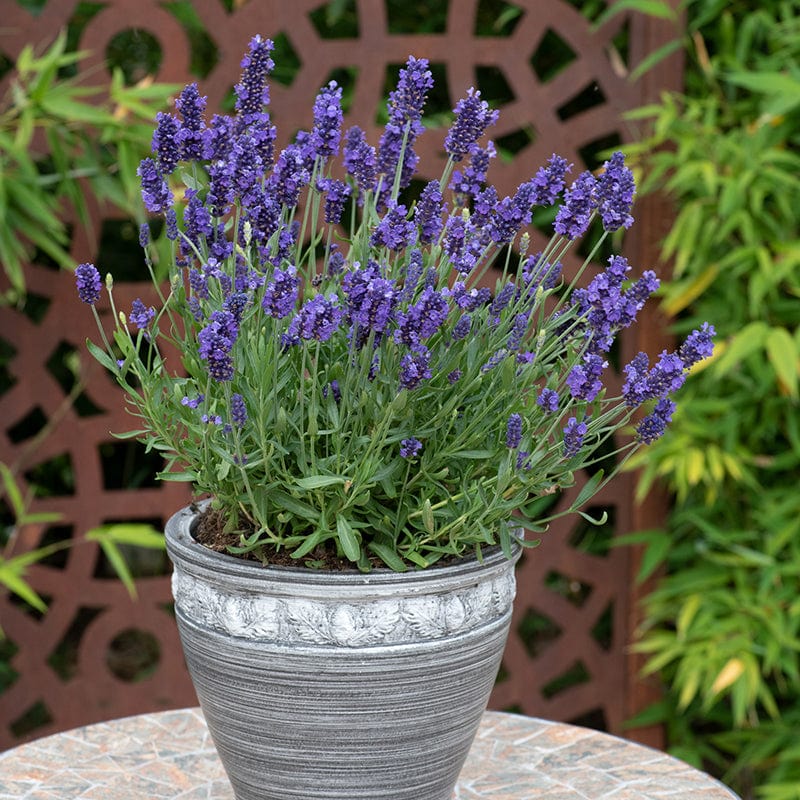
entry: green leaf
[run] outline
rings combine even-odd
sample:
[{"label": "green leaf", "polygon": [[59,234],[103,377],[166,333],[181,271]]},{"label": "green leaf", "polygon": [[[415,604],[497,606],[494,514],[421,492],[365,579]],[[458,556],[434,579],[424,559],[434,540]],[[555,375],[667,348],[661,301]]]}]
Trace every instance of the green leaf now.
[{"label": "green leaf", "polygon": [[348,521],[342,514],[337,517],[337,536],[345,556],[352,562],[357,562],[361,554],[359,540]]},{"label": "green leaf", "polygon": [[9,590],[21,598],[31,606],[43,614],[48,608],[44,602],[22,577],[23,571],[20,566],[15,564],[13,559],[9,560],[5,560],[0,557],[0,584],[2,584]]},{"label": "green leaf", "polygon": [[584,485],[581,489],[576,499],[570,506],[571,510],[576,510],[589,500],[596,494],[603,479],[603,470],[598,470]]},{"label": "green leaf", "polygon": [[91,354],[101,365],[114,374],[118,373],[118,367],[115,360],[111,358],[109,354],[87,339],[86,344],[87,348]]},{"label": "green leaf", "polygon": [[683,44],[681,39],[677,38],[668,42],[651,53],[639,63],[630,75],[630,80],[635,81],[674,52],[682,48]]},{"label": "green leaf", "polygon": [[300,478],[295,480],[296,485],[305,490],[312,490],[338,484],[345,484],[345,478],[338,476],[314,475],[306,477]]},{"label": "green leaf", "polygon": [[391,569],[397,572],[403,572],[407,571],[407,566],[401,557],[390,547],[381,543],[375,542],[370,542],[367,546],[370,551],[374,553]]},{"label": "green leaf", "polygon": [[165,546],[165,540],[163,534],[150,525],[138,523],[118,523],[92,529],[86,533],[86,540],[95,541],[101,544],[105,541],[110,541],[120,544],[151,549],[163,550]]},{"label": "green leaf", "polygon": [[426,530],[429,534],[433,534],[435,529],[433,512],[431,503],[429,498],[426,498],[423,504],[422,511],[422,519]]},{"label": "green leaf", "polygon": [[156,474],[157,480],[172,482],[196,482],[199,476],[193,472],[173,472],[163,471]]},{"label": "green leaf", "polygon": [[137,595],[135,585],[132,576],[123,556],[116,543],[109,538],[105,537],[101,537],[96,539],[115,572],[126,588],[130,596],[134,599]]},{"label": "green leaf", "polygon": [[8,466],[4,463],[0,461],[0,474],[5,492],[12,506],[15,521],[18,522],[24,518],[26,510],[26,506],[13,474]]},{"label": "green leaf", "polygon": [[298,517],[316,525],[320,519],[320,512],[310,505],[293,497],[285,492],[275,489],[270,494],[270,499],[277,505],[285,509]]},{"label": "green leaf", "polygon": [[772,365],[781,384],[793,398],[798,398],[798,354],[793,338],[785,328],[777,327],[770,330],[766,339],[766,349],[769,360]]},{"label": "green leaf", "polygon": [[628,11],[632,11],[666,20],[677,21],[676,10],[665,0],[619,0],[600,15],[593,26],[593,30],[597,30],[612,18]]}]

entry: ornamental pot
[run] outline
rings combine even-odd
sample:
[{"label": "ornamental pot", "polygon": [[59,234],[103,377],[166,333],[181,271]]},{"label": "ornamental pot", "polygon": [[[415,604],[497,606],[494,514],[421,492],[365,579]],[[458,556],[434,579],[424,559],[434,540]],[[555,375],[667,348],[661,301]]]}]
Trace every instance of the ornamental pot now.
[{"label": "ornamental pot", "polygon": [[172,584],[177,622],[188,668],[213,740],[238,800],[356,800],[449,800],[491,693],[508,633],[515,587],[514,562],[498,551],[446,565],[402,573],[380,568],[369,573],[320,571],[299,567],[264,566],[210,550],[194,540],[192,531],[199,507],[188,507],[175,514],[166,525],[166,546],[174,567]]}]

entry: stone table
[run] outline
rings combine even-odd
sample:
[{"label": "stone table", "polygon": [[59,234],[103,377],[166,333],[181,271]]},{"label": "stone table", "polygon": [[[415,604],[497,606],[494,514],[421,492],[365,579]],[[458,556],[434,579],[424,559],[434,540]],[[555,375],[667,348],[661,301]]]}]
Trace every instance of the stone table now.
[{"label": "stone table", "polygon": [[[195,708],[141,715],[83,727],[37,740],[0,754],[0,798],[19,800],[152,800],[233,800],[234,796],[217,757],[200,710]],[[455,792],[453,800],[661,800],[665,798],[700,800],[736,800],[736,795],[714,779],[665,754],[593,730],[506,713],[486,712]]]}]

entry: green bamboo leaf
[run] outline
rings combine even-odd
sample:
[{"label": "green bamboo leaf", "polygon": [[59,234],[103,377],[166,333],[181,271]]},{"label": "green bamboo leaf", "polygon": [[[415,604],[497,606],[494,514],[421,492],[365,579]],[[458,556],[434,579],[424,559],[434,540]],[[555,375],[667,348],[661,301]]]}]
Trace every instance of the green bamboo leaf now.
[{"label": "green bamboo leaf", "polygon": [[623,13],[632,11],[662,19],[673,21],[677,21],[676,10],[665,0],[618,0],[614,4],[598,17],[593,27],[594,31],[600,28],[611,19]]},{"label": "green bamboo leaf", "polygon": [[766,349],[768,358],[775,371],[781,386],[787,390],[791,397],[798,398],[798,352],[792,337],[785,328],[778,327],[770,330],[766,338]]},{"label": "green bamboo leaf", "polygon": [[101,537],[96,539],[116,574],[126,588],[130,596],[134,599],[137,595],[134,581],[130,571],[121,552],[114,541],[106,537]]},{"label": "green bamboo leaf", "polygon": [[17,522],[25,516],[26,508],[22,495],[11,470],[4,462],[0,462],[0,475],[5,493],[11,504],[14,517]]},{"label": "green bamboo leaf", "polygon": [[651,53],[639,63],[635,69],[630,73],[630,80],[635,81],[674,52],[682,48],[683,44],[681,39],[677,38],[668,42]]},{"label": "green bamboo leaf", "polygon": [[118,523],[92,529],[86,533],[86,539],[100,543],[104,541],[111,541],[115,543],[151,549],[163,550],[165,546],[165,540],[163,534],[150,525],[138,523]]},{"label": "green bamboo leaf", "polygon": [[0,584],[4,585],[7,589],[18,596],[31,606],[40,612],[44,614],[48,608],[42,599],[29,585],[23,578],[20,569],[13,563],[13,559],[8,562],[0,557]]}]

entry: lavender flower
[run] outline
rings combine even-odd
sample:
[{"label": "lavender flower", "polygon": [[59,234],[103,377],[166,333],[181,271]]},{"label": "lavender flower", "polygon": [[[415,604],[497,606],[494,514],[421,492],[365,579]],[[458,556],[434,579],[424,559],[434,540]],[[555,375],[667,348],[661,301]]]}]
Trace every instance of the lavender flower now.
[{"label": "lavender flower", "polygon": [[[378,277],[371,276],[365,281],[351,280],[346,283],[344,292],[349,292],[348,298],[349,316],[354,326],[358,329],[359,337],[358,346],[362,346],[371,331],[382,333],[387,327],[397,301],[398,293],[391,281]],[[364,276],[368,271],[358,271],[347,276]]]},{"label": "lavender flower", "polygon": [[165,211],[165,226],[167,238],[171,241],[177,241],[179,234],[179,232],[175,208],[171,206]]},{"label": "lavender flower", "polygon": [[273,273],[272,280],[266,284],[262,300],[262,308],[268,315],[278,319],[284,318],[290,314],[297,303],[300,281],[297,275],[297,268],[291,265],[285,271],[277,267]]},{"label": "lavender flower", "polygon": [[312,339],[323,342],[331,338],[339,326],[344,314],[343,310],[338,305],[338,298],[333,294],[329,299],[323,295],[317,295],[303,304],[298,313],[291,321],[287,334],[292,339],[299,337],[306,340]]},{"label": "lavender flower", "polygon": [[419,345],[401,358],[399,381],[401,387],[409,390],[413,390],[420,386],[424,380],[430,379],[432,375],[429,364],[430,360],[430,352],[426,347]]},{"label": "lavender flower", "polygon": [[448,373],[447,377],[448,381],[451,385],[457,382],[461,378],[462,374],[462,370],[456,369]]},{"label": "lavender flower", "polygon": [[578,423],[576,417],[570,417],[564,430],[563,447],[563,459],[569,459],[576,455],[581,449],[588,427],[585,421]]},{"label": "lavender flower", "polygon": [[400,189],[408,186],[416,168],[418,157],[414,152],[413,147],[416,139],[423,130],[421,118],[427,92],[433,87],[433,79],[426,59],[417,59],[411,56],[401,71],[396,89],[389,95],[389,119],[379,144],[377,163],[377,172],[384,176],[380,195],[385,199],[391,191],[398,165],[400,165]]},{"label": "lavender flower", "polygon": [[599,206],[599,213],[602,220],[604,229],[608,231],[616,231],[621,227],[628,228],[633,224],[633,218],[629,213],[633,203],[633,198],[635,191],[635,185],[632,173],[624,164],[624,154],[618,151],[613,154],[611,159],[604,164],[604,171],[597,183],[597,191],[596,195]]},{"label": "lavender flower", "polygon": [[199,332],[198,337],[200,358],[207,361],[209,375],[217,382],[229,381],[233,379],[234,371],[231,353],[238,334],[238,328],[231,313],[222,311],[215,311],[212,315],[208,325]]},{"label": "lavender flower", "polygon": [[141,299],[137,298],[133,302],[128,318],[132,323],[136,325],[137,329],[142,330],[147,329],[154,318],[155,318],[156,312],[154,307],[145,307]]},{"label": "lavender flower", "polygon": [[351,190],[349,186],[342,181],[330,179],[325,181],[324,186],[326,193],[324,216],[325,222],[329,224],[339,224],[343,213],[345,204],[351,195]]},{"label": "lavender flower", "polygon": [[455,342],[463,339],[470,333],[472,321],[470,316],[467,314],[463,314],[457,322],[452,331],[452,337]]},{"label": "lavender flower", "polygon": [[662,398],[656,404],[652,412],[639,423],[636,428],[636,437],[638,441],[646,444],[650,444],[662,436],[672,418],[672,415],[676,407],[674,402],[667,398]]},{"label": "lavender flower", "polygon": [[300,191],[309,182],[310,177],[301,148],[296,145],[289,145],[280,153],[271,178],[271,185],[279,202],[287,208],[291,208],[297,205]]},{"label": "lavender flower", "polygon": [[522,418],[520,414],[516,413],[512,413],[508,418],[506,430],[506,446],[511,449],[517,449],[521,443],[522,431]]},{"label": "lavender flower", "polygon": [[377,177],[377,170],[376,151],[366,140],[364,132],[358,126],[352,126],[346,133],[343,154],[343,161],[347,173],[353,177],[356,182],[359,191],[363,193],[374,190]]},{"label": "lavender flower", "polygon": [[146,248],[150,243],[150,228],[148,222],[143,222],[145,223],[141,223],[139,230],[139,244],[142,249]]},{"label": "lavender flower", "polygon": [[580,175],[566,192],[564,204],[559,208],[554,225],[554,230],[559,234],[573,240],[583,235],[588,228],[593,213],[597,207],[596,190],[596,181],[590,172],[586,171]]},{"label": "lavender flower", "polygon": [[449,309],[443,293],[427,286],[421,294],[418,302],[410,307],[404,312],[397,313],[397,329],[394,337],[396,342],[414,346],[427,339],[435,333],[446,320]]},{"label": "lavender flower", "polygon": [[205,398],[205,394],[201,394],[194,398],[190,398],[189,396],[184,396],[181,400],[181,405],[188,407],[192,409],[196,409],[203,401]]},{"label": "lavender flower", "polygon": [[175,140],[180,148],[180,158],[187,161],[203,159],[206,126],[204,116],[207,100],[206,96],[200,96],[197,84],[193,83],[185,87],[176,101],[176,106],[182,117],[182,123]]},{"label": "lavender flower", "polygon": [[342,90],[334,81],[330,81],[328,85],[319,92],[314,104],[314,126],[311,133],[310,144],[315,155],[321,158],[326,158],[338,153],[343,115],[341,106]]},{"label": "lavender flower", "polygon": [[649,360],[646,354],[641,352],[627,365],[622,367],[627,379],[623,386],[622,394],[626,404],[630,407],[636,407],[648,400],[656,398],[663,398],[679,389],[685,381],[685,365],[678,354],[663,351],[657,363],[653,368],[649,370]]},{"label": "lavender flower", "polygon": [[92,305],[96,303],[100,296],[102,285],[100,274],[93,264],[89,263],[82,263],[77,266],[75,271],[77,291],[80,300],[85,303]]},{"label": "lavender flower", "polygon": [[402,303],[407,303],[412,300],[417,288],[423,269],[423,261],[422,254],[419,249],[413,249],[408,256],[406,271],[401,292],[398,300]]},{"label": "lavender flower", "polygon": [[156,213],[165,212],[172,202],[172,196],[165,180],[158,170],[154,161],[149,158],[145,158],[140,163],[137,173],[140,178],[142,199],[148,211]]},{"label": "lavender flower", "polygon": [[410,437],[402,440],[400,444],[400,456],[406,459],[411,459],[417,457],[422,450],[423,446],[419,440],[413,437]]},{"label": "lavender flower", "polygon": [[244,426],[248,418],[247,409],[243,397],[237,393],[231,394],[230,407],[230,417],[233,424],[240,428]]},{"label": "lavender flower", "polygon": [[443,227],[442,216],[445,208],[439,182],[435,180],[429,182],[420,194],[419,200],[415,209],[414,220],[419,232],[420,243],[428,244],[437,239]]},{"label": "lavender flower", "polygon": [[602,388],[600,377],[604,368],[608,366],[608,362],[603,360],[599,355],[592,353],[585,353],[581,363],[574,366],[567,377],[566,382],[570,389],[572,396],[576,399],[590,402],[595,399]]},{"label": "lavender flower", "polygon": [[388,210],[373,231],[370,240],[370,246],[384,246],[395,252],[402,250],[409,245],[416,230],[414,224],[406,218],[407,210],[403,204],[390,203]]},{"label": "lavender flower", "polygon": [[559,398],[558,394],[555,390],[548,388],[544,388],[539,394],[536,403],[547,413],[554,413],[558,410],[559,404]]},{"label": "lavender flower", "polygon": [[553,154],[548,162],[547,167],[540,167],[532,181],[533,189],[533,202],[538,205],[547,206],[553,205],[564,188],[564,178],[573,166],[563,158]]},{"label": "lavender flower", "polygon": [[449,187],[455,194],[476,197],[483,188],[491,159],[496,157],[496,150],[493,142],[489,141],[486,148],[481,148],[476,145],[470,149],[471,157],[469,166],[462,172],[454,171]]},{"label": "lavender flower", "polygon": [[265,80],[275,66],[270,54],[274,48],[273,42],[269,39],[264,39],[258,34],[250,40],[249,47],[249,53],[245,55],[241,62],[243,70],[240,82],[235,87],[236,99],[236,111],[248,122],[250,115],[259,113],[264,105],[269,104],[269,92]]},{"label": "lavender flower", "polygon": [[713,353],[713,338],[716,334],[714,327],[705,321],[700,330],[693,330],[678,350],[679,355],[687,369],[699,361],[710,357]]},{"label": "lavender flower", "polygon": [[157,156],[158,168],[162,175],[169,175],[175,170],[181,155],[181,144],[177,138],[180,127],[178,120],[171,114],[159,112],[156,117],[157,125],[152,138],[152,150]]},{"label": "lavender flower", "polygon": [[459,100],[454,110],[455,120],[445,140],[445,150],[453,161],[457,162],[470,152],[472,147],[483,134],[488,126],[496,123],[499,114],[498,110],[490,110],[488,103],[480,99],[480,92],[470,87],[466,97]]}]

